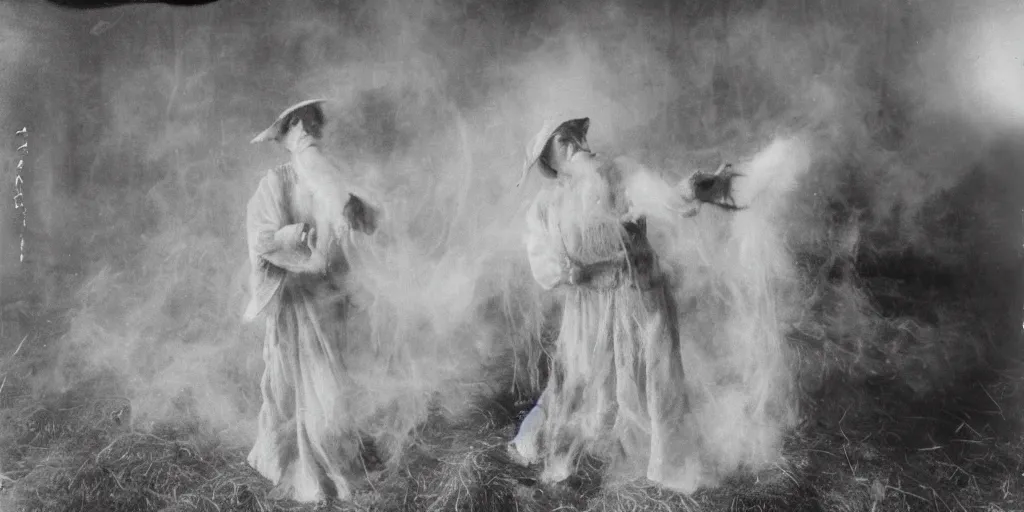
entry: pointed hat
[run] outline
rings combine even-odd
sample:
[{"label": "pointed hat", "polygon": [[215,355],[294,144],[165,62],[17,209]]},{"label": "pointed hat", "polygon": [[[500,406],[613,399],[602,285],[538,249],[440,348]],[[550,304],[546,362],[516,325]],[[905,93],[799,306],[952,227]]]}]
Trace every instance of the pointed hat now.
[{"label": "pointed hat", "polygon": [[586,136],[589,128],[589,117],[581,117],[562,121],[551,119],[545,120],[540,130],[529,142],[526,148],[526,157],[521,176],[516,186],[519,187],[525,179],[528,173],[533,166],[538,164],[541,174],[548,178],[554,178],[557,173],[552,169],[542,163],[538,162],[545,148],[557,129],[564,124],[571,123],[579,123],[582,125],[583,135]]},{"label": "pointed hat", "polygon": [[290,114],[300,108],[310,105],[316,105],[329,101],[321,98],[303,101],[291,106],[284,110],[272,124],[267,128],[251,140],[251,144],[257,143],[270,140],[275,140],[280,133],[281,125]]}]

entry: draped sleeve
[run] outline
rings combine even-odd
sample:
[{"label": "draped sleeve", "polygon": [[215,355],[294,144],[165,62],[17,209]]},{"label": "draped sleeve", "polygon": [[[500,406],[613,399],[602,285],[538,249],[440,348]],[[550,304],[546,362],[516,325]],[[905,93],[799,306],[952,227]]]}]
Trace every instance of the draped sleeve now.
[{"label": "draped sleeve", "polygon": [[623,174],[623,191],[628,207],[624,221],[632,221],[644,217],[650,217],[671,222],[679,216],[690,217],[698,211],[699,203],[696,199],[690,179],[683,179],[674,186],[641,164],[627,157],[617,157],[614,162]]},{"label": "draped sleeve", "polygon": [[562,281],[562,261],[564,256],[558,246],[552,243],[552,235],[549,227],[550,205],[547,195],[542,193],[533,203],[527,214],[525,238],[528,258],[534,279],[547,291],[555,287]]},{"label": "draped sleeve", "polygon": [[287,166],[281,166],[268,172],[261,181],[255,193],[248,202],[246,223],[248,247],[250,262],[250,300],[246,308],[243,319],[249,321],[253,320],[275,299],[286,277],[286,271],[267,260],[263,255],[276,250],[275,233],[287,224]]}]

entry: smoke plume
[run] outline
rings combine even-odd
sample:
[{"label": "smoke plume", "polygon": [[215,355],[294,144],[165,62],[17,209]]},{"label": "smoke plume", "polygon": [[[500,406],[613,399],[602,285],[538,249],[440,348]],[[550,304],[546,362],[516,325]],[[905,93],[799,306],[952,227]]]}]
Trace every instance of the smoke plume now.
[{"label": "smoke plume", "polygon": [[[36,6],[23,13],[58,24],[70,40],[50,45],[71,53],[60,66],[76,87],[49,85],[42,91],[60,95],[75,123],[52,123],[49,152],[64,154],[39,208],[53,218],[36,251],[81,273],[74,287],[46,287],[47,302],[73,305],[68,332],[54,353],[57,368],[36,383],[40,392],[90,385],[107,376],[131,402],[135,428],[186,416],[200,422],[230,443],[248,444],[259,402],[262,326],[240,323],[246,296],[245,204],[265,172],[287,159],[281,148],[247,143],[286,106],[314,96],[329,98],[326,151],[351,181],[380,199],[386,212],[385,234],[359,254],[357,278],[378,293],[366,303],[376,328],[366,360],[352,366],[366,391],[348,421],[372,428],[398,448],[434,406],[456,416],[478,398],[518,384],[536,386],[545,325],[557,311],[557,299],[532,283],[522,243],[522,214],[543,180],[535,174],[516,190],[525,144],[546,118],[590,116],[592,149],[627,156],[656,175],[652,198],[697,169],[732,160],[738,167],[736,202],[749,208],[733,214],[706,208],[693,220],[653,214],[652,236],[676,287],[693,426],[701,435],[708,484],[734,469],[775,463],[785,431],[796,423],[800,389],[816,385],[827,372],[868,372],[855,339],[876,339],[886,325],[854,276],[829,280],[824,262],[850,261],[909,251],[957,264],[978,255],[969,247],[990,246],[992,260],[1012,261],[997,234],[945,231],[941,215],[958,208],[975,213],[978,224],[1005,222],[1003,210],[944,204],[942,197],[1005,190],[1006,168],[985,164],[1000,136],[1019,128],[1024,107],[1012,84],[1021,83],[1019,9],[968,10],[956,3],[800,2],[770,1],[758,6],[705,2],[432,2],[222,2],[187,9],[152,5],[72,12]],[[829,333],[824,344],[858,356],[837,364],[823,347],[812,357],[790,338],[794,329]],[[0,24],[1,64],[26,69],[18,50],[31,44],[4,20]],[[959,349],[923,330],[908,350],[920,360]],[[986,190],[961,191],[978,171],[990,177]],[[0,114],[20,108],[4,96]],[[12,269],[7,250],[2,261],[5,279]],[[877,341],[885,353],[899,342]],[[937,372],[961,370],[948,363]],[[892,37],[876,37],[879,25]]]}]

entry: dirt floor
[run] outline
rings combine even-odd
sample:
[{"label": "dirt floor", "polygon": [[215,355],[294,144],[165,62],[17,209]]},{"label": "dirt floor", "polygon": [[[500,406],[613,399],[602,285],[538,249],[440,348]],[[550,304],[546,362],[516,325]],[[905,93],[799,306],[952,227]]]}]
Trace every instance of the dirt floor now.
[{"label": "dirt floor", "polygon": [[[529,511],[736,510],[832,511],[933,510],[943,511],[1024,510],[1024,447],[1019,436],[1021,375],[1008,364],[1002,370],[966,377],[949,395],[918,402],[893,390],[885,381],[856,387],[833,381],[807,400],[803,423],[787,440],[784,462],[759,474],[737,475],[718,488],[702,490],[687,498],[638,483],[601,483],[599,463],[585,460],[571,480],[554,488],[537,483],[538,469],[516,467],[506,458],[502,449],[530,404],[529,397],[504,396],[479,405],[475,413],[456,422],[432,421],[419,434],[420,440],[393,470],[366,461],[369,476],[352,503],[331,503],[329,510]],[[7,511],[225,511],[314,510],[313,506],[267,501],[268,484],[244,463],[247,447],[222,445],[217,435],[186,413],[177,422],[159,424],[146,431],[132,429],[131,406],[102,375],[62,394],[36,395],[25,384],[40,370],[62,328],[59,314],[47,318],[27,313],[5,323],[0,382],[0,509]]]}]

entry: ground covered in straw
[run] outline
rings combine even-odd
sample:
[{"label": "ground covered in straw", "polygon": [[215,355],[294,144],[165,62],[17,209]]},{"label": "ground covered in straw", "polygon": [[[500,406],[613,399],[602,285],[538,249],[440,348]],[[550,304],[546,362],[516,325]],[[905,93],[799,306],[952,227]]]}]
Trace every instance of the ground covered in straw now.
[{"label": "ground covered in straw", "polygon": [[[510,394],[480,402],[472,414],[457,421],[432,420],[419,433],[420,440],[393,470],[369,464],[370,478],[353,503],[329,505],[335,510],[528,511],[575,510],[614,511],[651,510],[888,510],[991,511],[1024,509],[1024,447],[1018,435],[1021,373],[1014,362],[1002,368],[969,376],[946,388],[951,391],[922,400],[885,381],[852,384],[837,377],[806,398],[802,424],[787,440],[784,463],[762,473],[737,475],[719,487],[685,497],[637,483],[601,483],[599,463],[585,460],[572,480],[555,488],[537,483],[538,470],[511,465],[502,449],[530,404],[529,398]],[[40,396],[24,385],[44,364],[61,329],[60,317],[26,313],[5,321],[3,375],[0,389],[0,509],[6,511],[223,511],[314,510],[312,506],[267,501],[268,484],[245,464],[246,446],[225,446],[207,427],[183,414],[180,420],[141,431],[131,427],[131,406],[102,375],[62,394]]]}]

